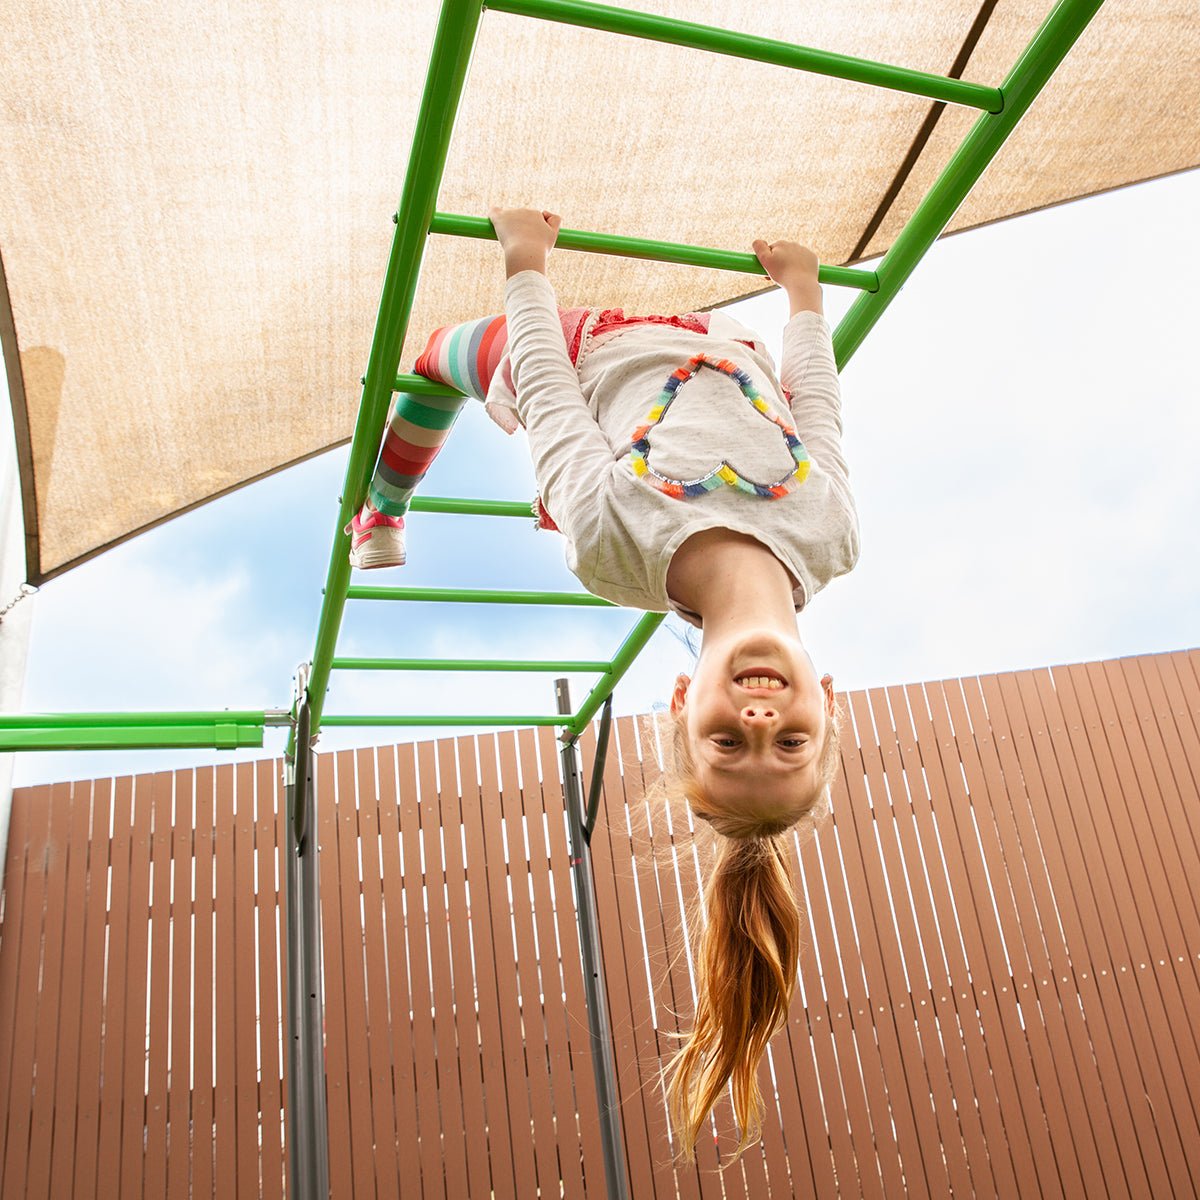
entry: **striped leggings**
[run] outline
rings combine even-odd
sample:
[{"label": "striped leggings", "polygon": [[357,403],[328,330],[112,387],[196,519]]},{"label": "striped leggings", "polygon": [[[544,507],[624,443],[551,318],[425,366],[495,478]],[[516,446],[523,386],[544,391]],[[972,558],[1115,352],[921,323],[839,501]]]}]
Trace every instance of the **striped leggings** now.
[{"label": "striped leggings", "polygon": [[400,392],[396,398],[391,417],[368,495],[368,505],[387,516],[400,517],[407,512],[413,495],[448,436],[468,397],[422,397]]}]

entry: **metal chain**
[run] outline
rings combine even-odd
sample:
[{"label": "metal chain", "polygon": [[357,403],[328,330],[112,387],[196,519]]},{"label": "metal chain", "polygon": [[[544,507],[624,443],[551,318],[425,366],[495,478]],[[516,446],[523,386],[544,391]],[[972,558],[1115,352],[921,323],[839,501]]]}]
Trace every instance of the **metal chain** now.
[{"label": "metal chain", "polygon": [[0,608],[0,624],[2,624],[7,615],[23,600],[27,597],[37,593],[39,589],[35,586],[26,583],[22,583],[16,595],[2,608]]}]

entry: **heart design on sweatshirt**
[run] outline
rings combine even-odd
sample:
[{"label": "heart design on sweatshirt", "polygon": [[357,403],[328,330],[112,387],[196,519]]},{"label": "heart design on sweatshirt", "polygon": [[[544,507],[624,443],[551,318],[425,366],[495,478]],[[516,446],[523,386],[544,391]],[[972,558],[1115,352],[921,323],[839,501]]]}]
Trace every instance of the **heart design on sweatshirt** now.
[{"label": "heart design on sweatshirt", "polygon": [[[765,401],[748,374],[728,359],[714,359],[698,353],[670,374],[645,422],[634,431],[631,440],[631,463],[636,475],[666,494],[678,499],[697,497],[722,486],[730,486],[747,494],[766,499],[775,499],[787,494],[807,478],[810,464],[806,449],[792,428],[770,412]],[[792,471],[775,483],[760,483],[746,478],[728,460],[722,459],[719,465],[702,477],[688,481],[669,477],[651,467],[649,461],[651,432],[663,419],[682,386],[706,367],[725,375],[737,384],[746,400],[761,417],[777,426],[795,465]]]}]

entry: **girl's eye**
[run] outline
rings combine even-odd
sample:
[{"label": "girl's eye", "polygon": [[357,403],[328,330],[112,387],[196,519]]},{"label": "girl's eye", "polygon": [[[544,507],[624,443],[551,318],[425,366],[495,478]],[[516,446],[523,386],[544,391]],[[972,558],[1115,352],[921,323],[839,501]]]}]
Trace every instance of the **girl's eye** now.
[{"label": "girl's eye", "polygon": [[721,748],[726,749],[736,748],[739,743],[736,738],[726,737],[716,737],[712,739],[716,745]]},{"label": "girl's eye", "polygon": [[778,744],[787,749],[798,749],[803,747],[805,743],[805,739],[800,737],[781,738]]}]

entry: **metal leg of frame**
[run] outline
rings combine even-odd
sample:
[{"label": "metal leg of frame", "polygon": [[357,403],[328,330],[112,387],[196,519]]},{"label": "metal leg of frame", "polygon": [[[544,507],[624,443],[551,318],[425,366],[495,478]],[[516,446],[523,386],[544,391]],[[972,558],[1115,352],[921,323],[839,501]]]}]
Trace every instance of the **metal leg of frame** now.
[{"label": "metal leg of frame", "polygon": [[[560,754],[568,819],[572,868],[593,1065],[606,1177],[606,1194],[609,1200],[629,1200],[629,1190],[612,1043],[612,1036],[606,997],[589,841],[584,832],[583,792],[578,752],[574,738],[563,743]],[[554,683],[558,713],[571,713],[567,680],[558,678]]]},{"label": "metal leg of frame", "polygon": [[288,1010],[288,1090],[287,1103],[288,1195],[299,1200],[329,1200],[328,1136],[324,1060],[321,936],[316,818],[317,797],[314,784],[307,689],[307,666],[303,666],[299,675],[294,754],[286,763],[287,834],[286,859]]}]

